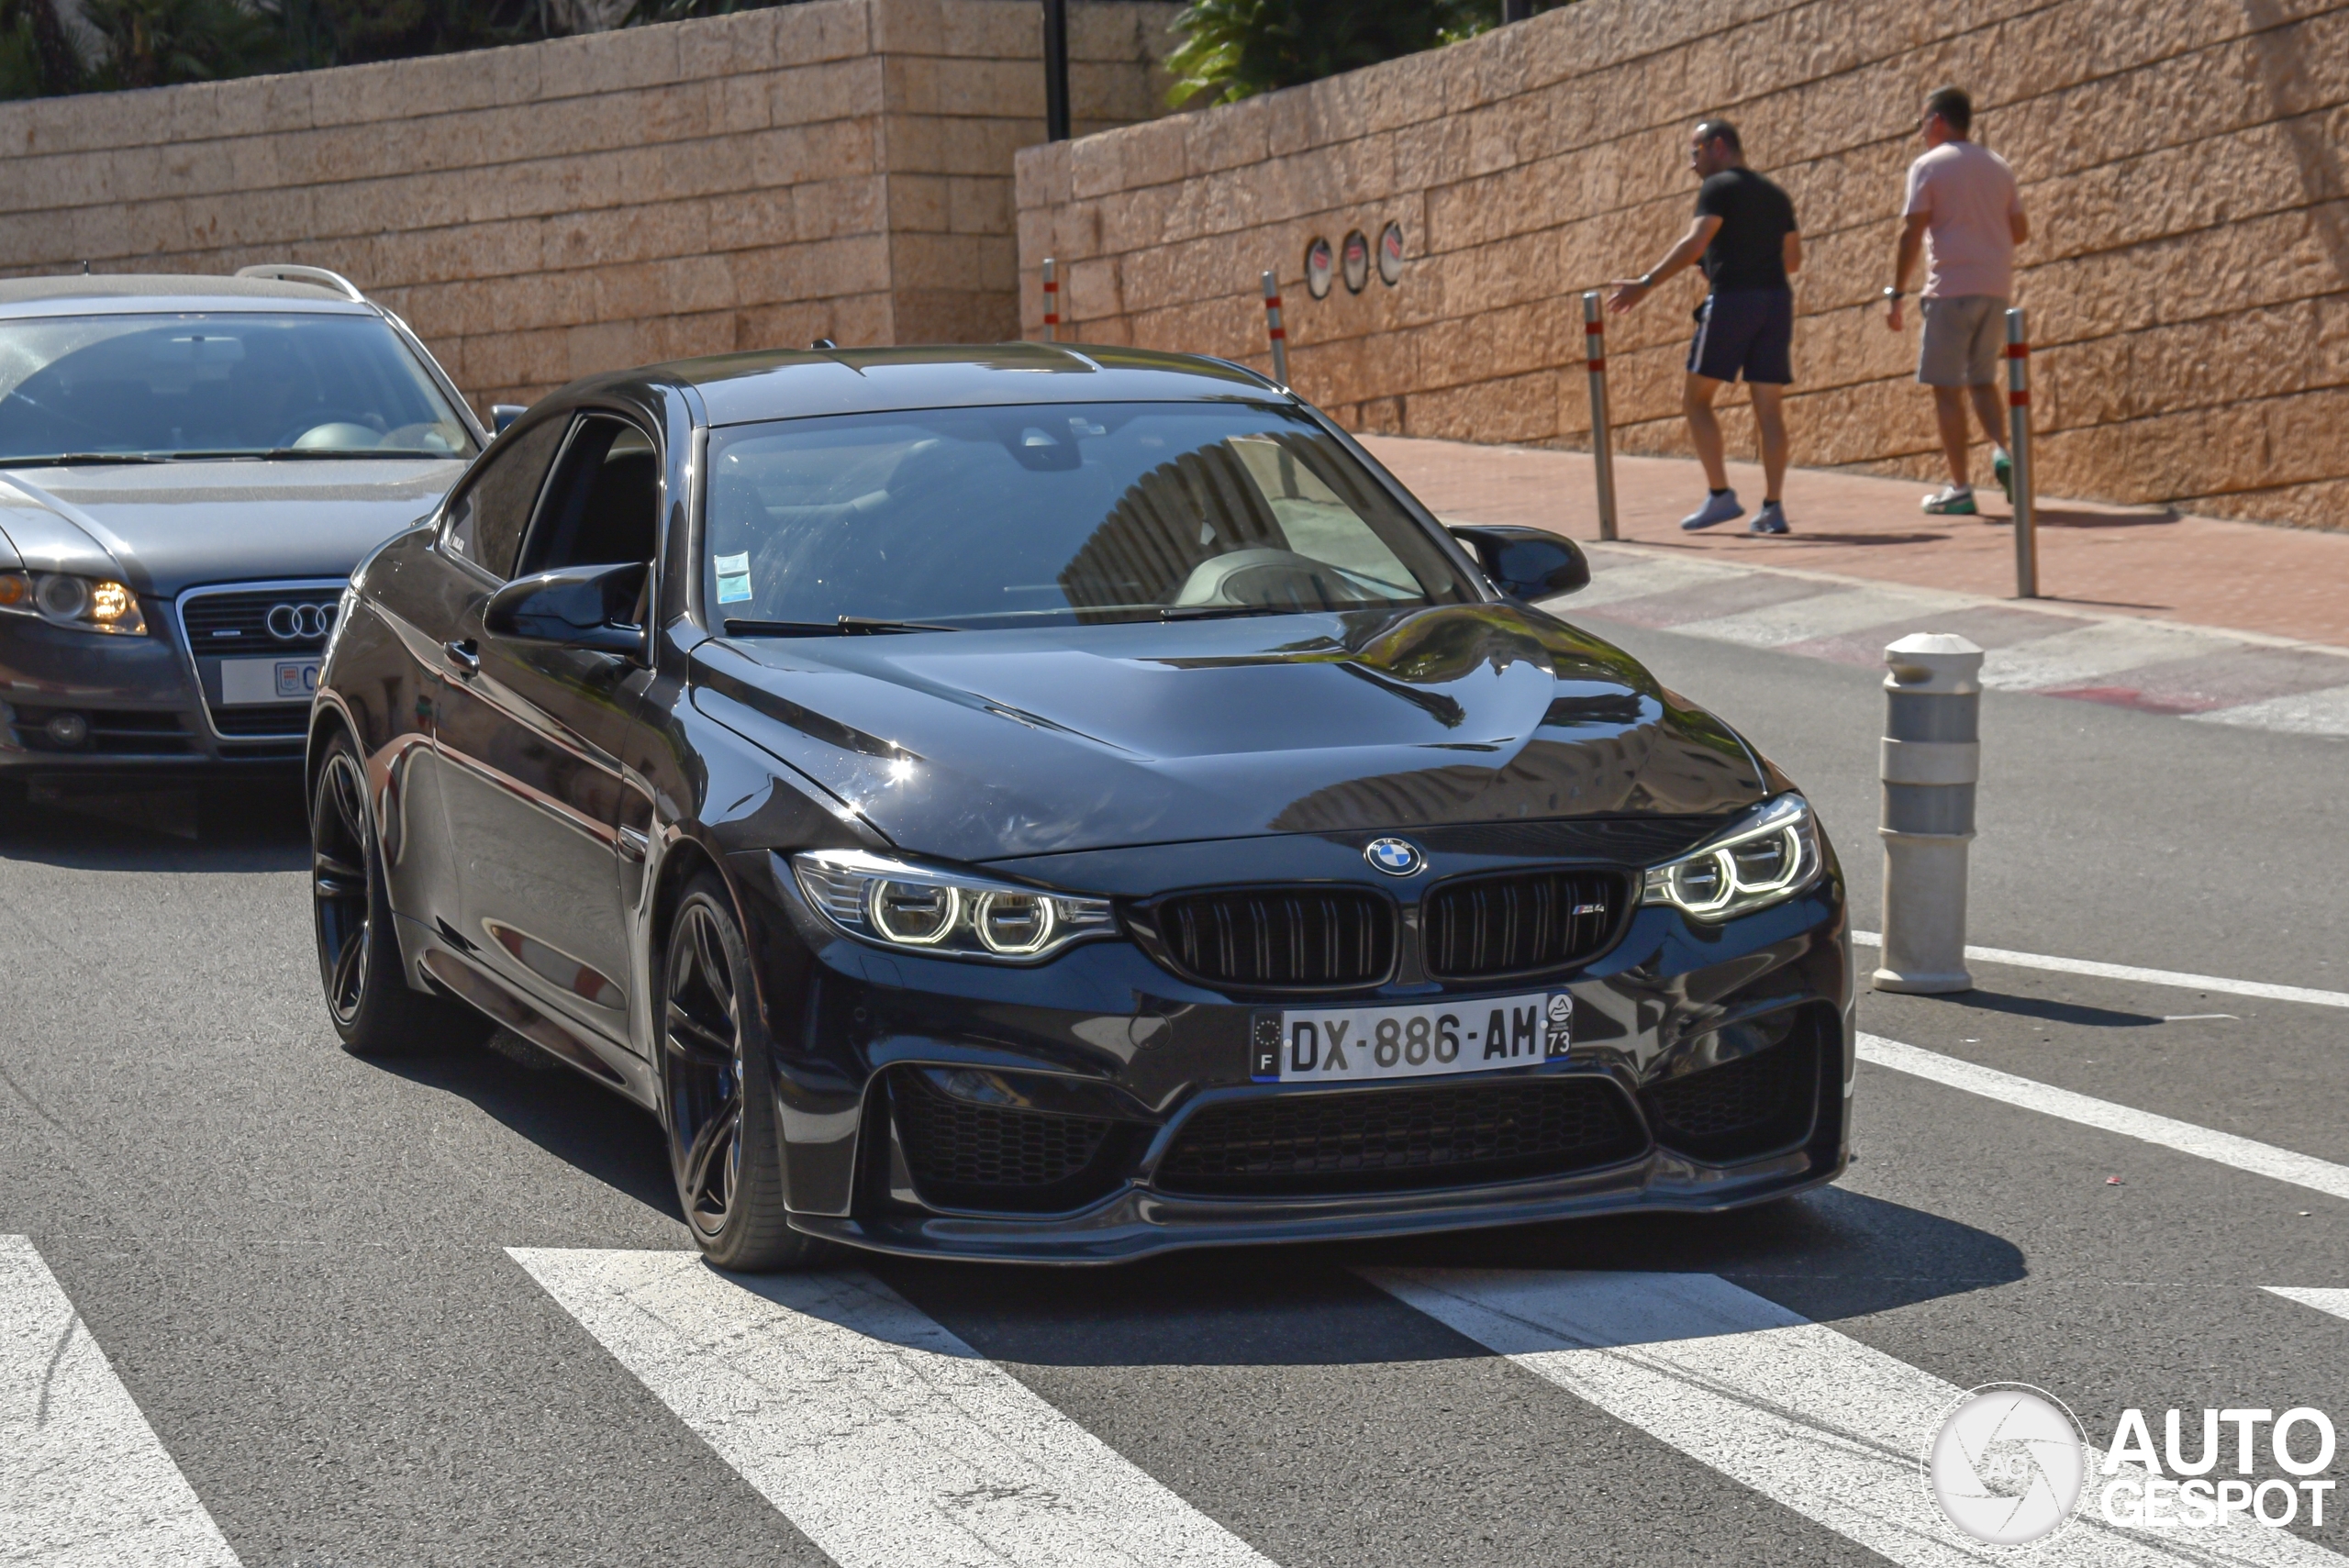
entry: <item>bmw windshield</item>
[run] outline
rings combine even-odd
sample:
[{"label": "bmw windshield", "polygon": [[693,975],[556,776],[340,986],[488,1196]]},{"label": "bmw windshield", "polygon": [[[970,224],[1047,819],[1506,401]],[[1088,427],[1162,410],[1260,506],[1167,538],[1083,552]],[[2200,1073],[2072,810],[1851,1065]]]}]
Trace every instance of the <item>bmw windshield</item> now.
[{"label": "bmw windshield", "polygon": [[1203,403],[985,407],[809,418],[722,428],[711,436],[703,593],[729,633],[780,636],[1174,619],[1228,615],[1391,609],[1475,601],[1477,594],[1439,544],[1334,438],[1302,417],[1275,407]]},{"label": "bmw windshield", "polygon": [[417,357],[386,322],[372,314],[234,314],[111,315],[0,321],[0,464],[107,462],[244,458],[466,458],[477,450],[462,419]]}]

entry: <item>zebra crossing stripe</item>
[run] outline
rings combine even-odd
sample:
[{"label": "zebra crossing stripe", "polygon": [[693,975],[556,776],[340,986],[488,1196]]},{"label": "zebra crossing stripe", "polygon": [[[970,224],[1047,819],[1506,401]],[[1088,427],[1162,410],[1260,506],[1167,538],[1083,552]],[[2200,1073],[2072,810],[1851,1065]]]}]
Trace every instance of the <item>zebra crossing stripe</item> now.
[{"label": "zebra crossing stripe", "polygon": [[2168,1148],[2340,1198],[2349,1199],[2349,1168],[2305,1154],[2074,1092],[1864,1032],[1856,1037],[1858,1059],[1998,1101]]},{"label": "zebra crossing stripe", "polygon": [[2271,1293],[2349,1320],[2349,1289],[2268,1286],[2263,1288]]},{"label": "zebra crossing stripe", "polygon": [[133,1400],[28,1237],[0,1234],[0,1561],[56,1568],[236,1568],[239,1560]]},{"label": "zebra crossing stripe", "polygon": [[1267,1560],[874,1278],[857,1270],[743,1279],[718,1274],[692,1252],[508,1249],[509,1254],[609,1351],[841,1567],[1022,1568],[1271,1568]]},{"label": "zebra crossing stripe", "polygon": [[[1711,1274],[1363,1269],[1368,1282],[1586,1402],[1904,1568],[1941,1568],[2013,1560],[2013,1550],[1976,1544],[1950,1525],[1927,1490],[1920,1458],[1961,1393],[1960,1388]],[[2227,1529],[2162,1533],[2117,1529],[2099,1518],[2093,1500],[2102,1456],[2091,1449],[2083,1503],[2065,1529],[2028,1553],[2032,1562],[2094,1568],[2144,1568],[2145,1563],[2227,1562],[2340,1568],[2344,1559],[2285,1530],[2264,1529],[2237,1516]]]}]

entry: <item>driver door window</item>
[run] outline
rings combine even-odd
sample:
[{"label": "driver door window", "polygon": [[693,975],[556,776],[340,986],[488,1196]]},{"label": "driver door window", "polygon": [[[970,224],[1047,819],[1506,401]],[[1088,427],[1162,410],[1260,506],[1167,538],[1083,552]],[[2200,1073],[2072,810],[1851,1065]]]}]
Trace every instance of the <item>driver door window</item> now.
[{"label": "driver door window", "polygon": [[545,473],[567,427],[562,419],[551,419],[524,432],[487,462],[446,509],[445,538],[449,551],[502,580],[512,575],[517,550]]}]

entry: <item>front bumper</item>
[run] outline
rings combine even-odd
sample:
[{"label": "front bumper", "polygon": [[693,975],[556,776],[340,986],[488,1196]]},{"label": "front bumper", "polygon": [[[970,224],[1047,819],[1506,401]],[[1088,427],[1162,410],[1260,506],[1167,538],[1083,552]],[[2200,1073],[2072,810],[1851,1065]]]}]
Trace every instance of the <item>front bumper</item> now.
[{"label": "front bumper", "polygon": [[[1670,908],[1640,908],[1609,951],[1547,990],[1572,993],[1576,1045],[1563,1062],[1336,1088],[1252,1081],[1251,1021],[1267,1007],[1347,1005],[1216,994],[1178,979],[1124,940],[1084,944],[1026,970],[884,952],[833,934],[778,880],[764,879],[789,932],[771,931],[761,971],[800,999],[776,1023],[778,1095],[795,1227],[809,1234],[885,1252],[1007,1262],[1104,1264],[1182,1247],[1402,1236],[1637,1210],[1712,1212],[1765,1201],[1832,1180],[1847,1162],[1853,1054],[1852,974],[1840,873],[1829,872],[1801,897],[1714,929],[1697,929]],[[1203,1190],[1170,1173],[1170,1154],[1217,1107],[1414,1094],[1431,1086],[1492,1085],[1497,1095],[1552,1093],[1562,1084],[1617,1106],[1628,1138],[1497,1179],[1380,1171],[1351,1187],[1342,1174],[1313,1190]],[[1000,1145],[1040,1118],[1092,1118],[1111,1128],[1087,1179],[1054,1188],[1044,1209],[937,1174],[1017,1162]],[[1666,1118],[1720,1072],[1779,1081],[1777,1107],[1739,1128],[1716,1114],[1704,1134],[1683,1135]],[[995,1142],[947,1151],[907,1147],[937,1126],[897,1108],[910,1095],[930,1095]],[[1526,984],[1443,987],[1421,982],[1362,998],[1375,1005],[1487,998],[1528,990]]]},{"label": "front bumper", "polygon": [[[262,715],[261,733],[244,737],[219,735],[208,713],[195,666],[173,635],[167,611],[143,601],[151,632],[145,637],[110,636],[57,627],[19,616],[0,617],[0,774],[49,776],[204,774],[299,763],[307,707],[291,704]],[[51,732],[51,721],[68,714],[77,719],[83,738],[67,744]]]}]

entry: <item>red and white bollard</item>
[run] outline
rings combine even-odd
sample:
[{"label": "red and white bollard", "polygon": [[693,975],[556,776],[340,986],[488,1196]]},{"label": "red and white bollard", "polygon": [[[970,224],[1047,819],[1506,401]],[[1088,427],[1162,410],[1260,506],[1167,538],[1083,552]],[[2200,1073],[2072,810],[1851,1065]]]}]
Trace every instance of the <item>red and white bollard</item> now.
[{"label": "red and white bollard", "polygon": [[2012,475],[2018,598],[2038,598],[2033,469],[2031,441],[2029,347],[2024,310],[2017,306],[2006,312],[2009,450]]},{"label": "red and white bollard", "polygon": [[1046,342],[1056,342],[1060,320],[1059,308],[1059,286],[1054,258],[1047,257],[1042,261],[1043,323]]},{"label": "red and white bollard", "polygon": [[1583,294],[1586,364],[1593,450],[1599,517],[1599,539],[1611,541],[1618,539],[1617,506],[1611,462],[1611,443],[1606,384],[1606,357],[1602,297],[1598,291]]},{"label": "red and white bollard", "polygon": [[1275,272],[1266,271],[1261,274],[1275,380],[1285,388],[1290,384],[1281,300]]}]

